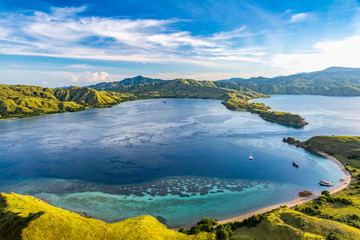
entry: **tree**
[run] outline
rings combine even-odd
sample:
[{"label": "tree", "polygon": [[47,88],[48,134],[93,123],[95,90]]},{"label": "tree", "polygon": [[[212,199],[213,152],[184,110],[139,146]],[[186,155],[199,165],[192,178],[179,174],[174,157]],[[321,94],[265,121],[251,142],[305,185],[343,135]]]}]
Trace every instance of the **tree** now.
[{"label": "tree", "polygon": [[219,229],[216,233],[216,240],[228,240],[229,238],[229,233],[224,229]]},{"label": "tree", "polygon": [[183,227],[182,226],[179,230],[180,233],[186,234],[189,232]]}]

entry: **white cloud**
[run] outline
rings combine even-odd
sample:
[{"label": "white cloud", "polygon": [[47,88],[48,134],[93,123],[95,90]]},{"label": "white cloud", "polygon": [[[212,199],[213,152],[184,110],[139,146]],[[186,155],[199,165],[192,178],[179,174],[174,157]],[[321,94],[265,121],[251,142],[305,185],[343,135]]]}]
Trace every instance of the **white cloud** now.
[{"label": "white cloud", "polygon": [[[233,40],[237,38],[252,35],[246,31],[246,26],[227,32],[220,32],[210,36],[195,36],[190,32],[177,30],[172,25],[182,20],[170,19],[165,20],[149,19],[140,19],[136,20],[99,17],[79,17],[78,13],[85,11],[86,7],[78,8],[52,8],[50,13],[36,12],[32,15],[13,14],[0,16],[0,40],[4,40],[0,45],[0,54],[30,55],[88,59],[129,61],[138,62],[182,62],[204,65],[210,64],[206,57],[211,56],[211,60],[224,61],[231,61],[235,60],[244,61],[255,59],[255,63],[265,55],[257,52],[251,53],[234,50]],[[79,69],[80,66],[73,66]]]},{"label": "white cloud", "polygon": [[312,52],[305,53],[283,54],[275,55],[272,60],[273,65],[276,66],[291,69],[295,71],[308,71],[317,70],[332,66],[360,67],[360,35],[357,35],[340,40],[332,41],[324,41],[318,42],[314,44]]},{"label": "white cloud", "polygon": [[80,77],[74,74],[70,73],[70,81],[74,83],[78,82],[79,78]]},{"label": "white cloud", "polygon": [[302,22],[308,19],[309,15],[309,13],[300,13],[296,14],[293,14],[290,19],[289,22],[292,23],[298,22]]},{"label": "white cloud", "polygon": [[94,73],[93,73],[88,77],[90,78],[88,78],[90,82],[104,82],[113,81],[109,73],[105,72],[99,72],[101,73],[96,72]]}]

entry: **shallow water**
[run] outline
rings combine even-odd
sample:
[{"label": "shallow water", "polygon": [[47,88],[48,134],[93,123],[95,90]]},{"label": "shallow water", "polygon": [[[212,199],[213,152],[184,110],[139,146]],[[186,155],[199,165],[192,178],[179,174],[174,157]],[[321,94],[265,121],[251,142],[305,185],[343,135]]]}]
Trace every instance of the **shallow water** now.
[{"label": "shallow water", "polygon": [[[0,191],[34,195],[43,198],[53,204],[73,211],[84,212],[97,218],[112,222],[139,215],[148,214],[165,218],[170,226],[182,226],[191,224],[206,216],[219,219],[231,217],[272,204],[295,199],[299,191],[306,190],[317,192],[323,189],[317,183],[319,179],[326,179],[338,184],[343,175],[334,163],[281,142],[283,137],[293,136],[302,140],[317,135],[359,135],[360,108],[360,98],[308,96],[280,96],[258,100],[277,110],[289,111],[303,115],[310,124],[302,129],[288,127],[262,120],[257,115],[244,112],[229,111],[216,100],[182,99],[167,99],[166,105],[160,99],[126,102],[109,109],[92,109],[81,112],[56,114],[20,119],[0,121]],[[299,169],[291,166],[293,159],[301,165]],[[254,157],[253,161],[247,160],[251,151]]]}]

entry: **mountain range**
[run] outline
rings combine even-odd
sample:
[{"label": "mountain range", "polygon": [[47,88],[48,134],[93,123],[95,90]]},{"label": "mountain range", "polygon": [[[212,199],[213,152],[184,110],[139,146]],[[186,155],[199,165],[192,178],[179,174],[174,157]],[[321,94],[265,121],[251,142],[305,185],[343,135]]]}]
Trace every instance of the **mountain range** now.
[{"label": "mountain range", "polygon": [[[198,81],[203,83],[205,85],[242,91],[247,91],[251,90],[257,92],[265,94],[291,94],[295,95],[299,94],[312,95],[339,96],[360,96],[360,68],[331,67],[321,71],[305,73],[301,73],[285,76],[280,76],[272,78],[260,77],[255,77],[247,79],[241,78],[236,78],[214,81]],[[132,78],[128,78],[121,81],[106,83],[101,83],[87,87],[102,91],[123,91],[128,86],[144,85],[162,82],[169,82],[173,80],[165,80],[148,78],[140,76]]]}]

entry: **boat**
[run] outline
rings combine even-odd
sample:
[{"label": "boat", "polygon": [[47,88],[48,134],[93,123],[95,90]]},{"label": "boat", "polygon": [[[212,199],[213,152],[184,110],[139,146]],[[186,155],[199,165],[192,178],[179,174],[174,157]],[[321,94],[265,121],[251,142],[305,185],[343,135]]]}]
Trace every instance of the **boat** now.
[{"label": "boat", "polygon": [[293,166],[299,168],[299,164],[297,162],[293,161],[292,164]]},{"label": "boat", "polygon": [[253,160],[253,157],[250,153],[249,160]]},{"label": "boat", "polygon": [[328,186],[328,187],[332,186],[332,183],[328,181],[322,180],[320,180],[319,183],[321,186]]},{"label": "boat", "polygon": [[198,124],[198,121],[196,119],[195,124]]}]

